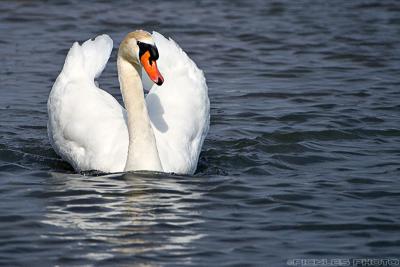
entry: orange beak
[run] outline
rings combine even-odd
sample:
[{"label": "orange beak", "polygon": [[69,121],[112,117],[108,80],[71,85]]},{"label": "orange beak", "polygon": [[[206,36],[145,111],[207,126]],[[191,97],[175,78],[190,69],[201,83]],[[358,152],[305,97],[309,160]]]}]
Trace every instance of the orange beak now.
[{"label": "orange beak", "polygon": [[160,73],[159,71],[155,60],[150,60],[150,53],[151,52],[147,51],[141,56],[140,60],[143,67],[147,73],[150,79],[159,86],[163,84],[164,80],[164,79]]}]

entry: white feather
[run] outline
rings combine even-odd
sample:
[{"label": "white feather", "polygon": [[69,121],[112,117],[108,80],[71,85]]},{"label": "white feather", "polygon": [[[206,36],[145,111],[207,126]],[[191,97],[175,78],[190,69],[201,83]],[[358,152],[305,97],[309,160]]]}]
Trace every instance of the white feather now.
[{"label": "white feather", "polygon": [[[48,133],[50,141],[57,154],[70,163],[76,171],[95,170],[107,172],[119,172],[124,170],[128,148],[128,133],[126,121],[126,111],[113,97],[95,84],[94,79],[100,76],[109,58],[113,45],[111,38],[105,34],[93,40],[89,40],[81,45],[74,43],[67,56],[63,69],[53,86],[48,101]],[[158,63],[160,71],[164,77],[164,83],[161,87],[154,85],[146,98],[147,106],[156,140],[162,167],[165,172],[186,173],[191,174],[195,172],[200,151],[209,126],[209,103],[207,86],[202,72],[174,41],[164,38],[161,34],[154,32],[153,37],[159,51],[160,56]]]}]

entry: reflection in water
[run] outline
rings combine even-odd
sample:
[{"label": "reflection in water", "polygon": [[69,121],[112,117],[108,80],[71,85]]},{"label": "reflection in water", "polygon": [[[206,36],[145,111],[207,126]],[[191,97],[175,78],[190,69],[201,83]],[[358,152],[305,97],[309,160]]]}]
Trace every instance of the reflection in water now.
[{"label": "reflection in water", "polygon": [[[193,219],[200,216],[198,212],[193,211],[191,203],[201,197],[201,193],[196,192],[185,184],[179,182],[182,177],[148,173],[131,173],[82,178],[80,175],[67,175],[59,173],[52,173],[51,183],[48,184],[48,194],[53,196],[48,204],[46,218],[41,222],[80,233],[85,241],[100,242],[108,244],[112,249],[112,253],[133,254],[150,251],[171,250],[177,251],[184,250],[189,246],[191,242],[203,237],[203,235],[187,228],[187,225],[203,223],[202,219]],[[103,260],[108,257],[112,257],[112,254],[102,251],[98,253],[91,253],[85,257]],[[60,240],[69,237],[59,236]],[[185,197],[191,201],[184,201]],[[149,235],[154,237],[149,239]]]}]

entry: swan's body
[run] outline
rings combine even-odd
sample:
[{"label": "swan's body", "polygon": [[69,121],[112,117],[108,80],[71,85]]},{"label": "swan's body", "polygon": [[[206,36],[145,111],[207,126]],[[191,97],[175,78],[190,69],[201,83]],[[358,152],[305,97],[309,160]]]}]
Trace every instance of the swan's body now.
[{"label": "swan's body", "polygon": [[152,36],[161,56],[157,62],[160,71],[165,78],[162,86],[153,85],[145,99],[140,81],[141,70],[133,64],[128,64],[119,53],[118,60],[119,77],[126,110],[109,94],[97,86],[94,80],[101,74],[109,58],[113,45],[112,40],[106,35],[99,36],[94,41],[88,40],[81,46],[76,42],[69,52],[63,69],[52,88],[48,102],[48,132],[50,141],[57,154],[70,163],[76,171],[95,170],[107,172],[118,172],[132,170],[145,170],[192,174],[196,169],[201,148],[209,126],[209,102],[206,83],[202,72],[172,40],[166,39],[160,34],[154,32]]}]

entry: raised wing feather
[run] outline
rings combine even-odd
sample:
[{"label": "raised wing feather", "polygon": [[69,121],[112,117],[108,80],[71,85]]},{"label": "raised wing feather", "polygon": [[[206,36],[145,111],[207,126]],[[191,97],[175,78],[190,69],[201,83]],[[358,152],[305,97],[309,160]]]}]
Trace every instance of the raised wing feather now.
[{"label": "raised wing feather", "polygon": [[68,54],[62,71],[54,84],[48,100],[48,112],[49,116],[48,127],[48,132],[51,144],[57,153],[74,167],[78,171],[94,169],[109,172],[122,171],[125,165],[128,143],[128,135],[125,120],[125,111],[111,95],[96,86],[94,79],[100,75],[107,63],[113,46],[111,38],[106,35],[102,35],[93,40],[88,40],[80,46],[77,42],[73,45]]},{"label": "raised wing feather", "polygon": [[160,157],[164,171],[168,172],[183,173],[192,173],[196,170],[198,158],[201,148],[209,127],[209,105],[208,90],[203,73],[187,55],[172,39],[167,39],[157,32],[153,32],[153,37],[159,51],[159,55],[158,66],[164,78],[164,82],[162,86],[153,85],[146,99],[148,110],[152,124],[156,139]]}]

